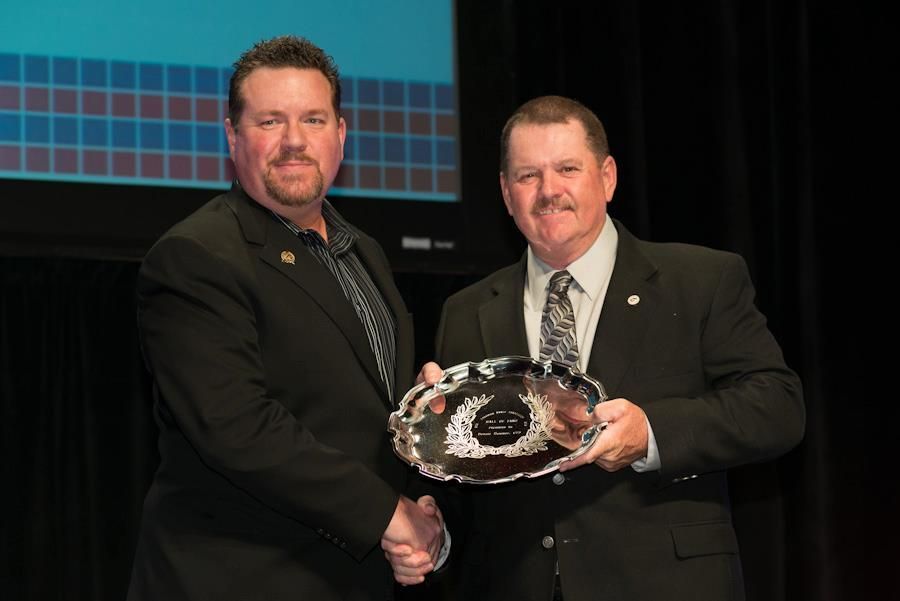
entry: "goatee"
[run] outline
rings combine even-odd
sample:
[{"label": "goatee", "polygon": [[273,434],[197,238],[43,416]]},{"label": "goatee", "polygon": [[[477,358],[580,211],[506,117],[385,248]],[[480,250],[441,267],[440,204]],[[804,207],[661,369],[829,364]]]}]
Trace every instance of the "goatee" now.
[{"label": "goatee", "polygon": [[[280,156],[268,169],[264,178],[264,183],[267,194],[274,200],[285,207],[301,207],[309,204],[321,198],[324,187],[324,179],[317,163],[308,157],[302,156]],[[306,175],[286,175],[279,180],[273,177],[272,168],[278,163],[292,160],[304,160],[313,163],[315,171],[311,179]]]}]

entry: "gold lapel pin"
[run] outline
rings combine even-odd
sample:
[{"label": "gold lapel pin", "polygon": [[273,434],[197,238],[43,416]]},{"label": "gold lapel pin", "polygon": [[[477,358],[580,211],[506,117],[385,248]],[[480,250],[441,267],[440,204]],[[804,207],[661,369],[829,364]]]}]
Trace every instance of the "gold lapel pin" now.
[{"label": "gold lapel pin", "polygon": [[634,306],[640,303],[640,297],[637,295],[630,295],[627,299],[627,303],[632,306]]},{"label": "gold lapel pin", "polygon": [[290,251],[286,250],[281,252],[280,258],[282,263],[293,265],[295,264],[295,255]]}]

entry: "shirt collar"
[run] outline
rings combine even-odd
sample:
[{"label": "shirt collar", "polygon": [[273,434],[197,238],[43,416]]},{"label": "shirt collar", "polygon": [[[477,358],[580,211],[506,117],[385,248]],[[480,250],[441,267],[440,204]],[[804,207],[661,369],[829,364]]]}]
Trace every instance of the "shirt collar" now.
[{"label": "shirt collar", "polygon": [[[353,246],[357,239],[356,233],[350,228],[349,224],[330,203],[326,198],[322,205],[322,215],[325,222],[329,241],[327,245],[333,254],[341,254]],[[273,211],[273,216],[288,228],[293,233],[305,241],[312,239],[324,244],[320,235],[315,230],[301,228],[292,222]]]},{"label": "shirt collar", "polygon": [[[593,301],[598,298],[603,288],[604,283],[608,281],[615,262],[618,234],[611,218],[607,215],[603,228],[595,241],[585,253],[565,268],[573,276],[573,283]],[[531,307],[544,307],[550,278],[557,270],[552,268],[535,255],[529,245],[527,252],[526,285],[525,293],[526,301]]]}]

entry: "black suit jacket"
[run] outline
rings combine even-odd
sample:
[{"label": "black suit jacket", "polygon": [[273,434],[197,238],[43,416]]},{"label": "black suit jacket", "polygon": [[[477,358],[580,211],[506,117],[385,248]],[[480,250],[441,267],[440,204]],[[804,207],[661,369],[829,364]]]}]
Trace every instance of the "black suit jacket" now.
[{"label": "black suit jacket", "polygon": [[[407,470],[392,453],[386,426],[391,404],[361,322],[331,273],[273,216],[236,187],[218,197],[164,235],[146,256],[138,278],[139,322],[143,351],[153,378],[161,462],[145,503],[129,599],[168,600],[388,599],[392,593],[390,568],[378,546],[406,480]],[[397,395],[412,383],[412,322],[394,285],[385,254],[372,239],[360,232],[356,250],[397,321]]]},{"label": "black suit jacket", "polygon": [[[744,598],[737,543],[731,522],[726,469],[775,457],[795,445],[803,435],[804,417],[800,382],[784,363],[779,348],[754,304],[754,294],[745,264],[737,255],[681,244],[656,244],[639,241],[616,221],[619,238],[616,261],[589,360],[588,373],[603,382],[611,398],[624,397],[644,408],[657,440],[662,470],[640,474],[628,467],[611,474],[592,464],[566,473],[564,479],[547,477],[500,486],[464,489],[468,526],[456,560],[458,599],[550,601],[557,562],[566,601],[730,600]],[[454,295],[446,302],[437,339],[437,359],[445,366],[492,356],[529,355],[523,319],[523,290],[526,264],[523,260]]]}]

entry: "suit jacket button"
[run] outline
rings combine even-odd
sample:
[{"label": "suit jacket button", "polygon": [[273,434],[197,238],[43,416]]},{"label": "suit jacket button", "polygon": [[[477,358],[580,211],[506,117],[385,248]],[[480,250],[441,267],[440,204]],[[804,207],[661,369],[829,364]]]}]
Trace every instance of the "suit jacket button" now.
[{"label": "suit jacket button", "polygon": [[556,485],[561,485],[566,482],[566,478],[564,474],[557,472],[552,478],[552,482]]},{"label": "suit jacket button", "polygon": [[550,536],[546,536],[542,538],[541,544],[544,549],[550,549],[554,547],[555,543],[554,538]]}]

